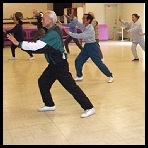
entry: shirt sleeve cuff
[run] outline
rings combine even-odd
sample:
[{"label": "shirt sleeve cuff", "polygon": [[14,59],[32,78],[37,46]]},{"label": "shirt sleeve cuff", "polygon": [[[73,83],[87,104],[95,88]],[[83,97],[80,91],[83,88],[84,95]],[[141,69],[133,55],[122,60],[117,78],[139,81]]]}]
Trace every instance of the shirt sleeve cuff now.
[{"label": "shirt sleeve cuff", "polygon": [[22,44],[22,42],[19,42],[19,43],[18,47],[21,48]]}]

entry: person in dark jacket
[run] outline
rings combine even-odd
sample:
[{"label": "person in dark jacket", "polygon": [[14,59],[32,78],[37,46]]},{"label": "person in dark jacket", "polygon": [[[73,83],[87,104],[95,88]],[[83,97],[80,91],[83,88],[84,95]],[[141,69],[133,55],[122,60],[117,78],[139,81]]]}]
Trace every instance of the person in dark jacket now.
[{"label": "person in dark jacket", "polygon": [[39,112],[48,111],[53,111],[56,109],[50,90],[53,84],[57,79],[62,85],[74,98],[84,110],[84,113],[81,114],[81,118],[84,118],[92,115],[96,112],[92,104],[89,99],[81,89],[76,83],[72,76],[72,75],[69,71],[69,65],[67,59],[66,52],[65,54],[64,49],[62,37],[63,33],[61,28],[60,27],[56,25],[57,20],[57,16],[55,12],[50,10],[46,12],[45,11],[42,22],[43,26],[47,28],[48,30],[44,37],[42,39],[38,40],[35,42],[26,42],[28,41],[19,42],[10,34],[7,35],[8,39],[12,41],[15,45],[23,49],[24,50],[32,50],[34,54],[35,53],[45,54],[45,57],[48,63],[49,63],[47,67],[42,74],[38,80],[38,83],[43,102],[46,105],[38,109]]},{"label": "person in dark jacket", "polygon": [[[3,32],[7,34],[11,33],[11,34],[15,35],[14,36],[19,42],[24,40],[23,30],[22,25],[23,23],[19,17],[16,16],[12,19],[14,19],[14,23],[16,24],[11,30],[5,31],[3,28]],[[18,47],[16,45],[12,43],[11,45],[11,49],[12,57],[8,59],[11,60],[16,60],[17,59],[15,55],[15,49]],[[29,60],[34,60],[35,59],[31,51],[26,51],[29,55],[30,56]]]},{"label": "person in dark jacket", "polygon": [[31,22],[31,24],[36,25],[37,25],[37,29],[38,29],[36,33],[34,34],[33,39],[34,42],[37,41],[37,40],[45,35],[45,28],[42,27],[42,21],[43,13],[38,11],[34,9],[33,12],[34,17],[37,19],[37,22]]}]

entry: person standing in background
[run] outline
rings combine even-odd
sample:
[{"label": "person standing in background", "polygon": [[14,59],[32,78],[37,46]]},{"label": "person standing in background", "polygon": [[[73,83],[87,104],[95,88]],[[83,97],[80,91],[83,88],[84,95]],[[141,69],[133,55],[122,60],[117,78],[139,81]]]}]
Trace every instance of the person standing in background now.
[{"label": "person standing in background", "polygon": [[[65,15],[64,13],[64,16],[68,19],[66,20],[70,23],[64,24],[65,23],[62,24],[59,20],[58,23],[63,26],[69,27],[69,30],[74,33],[77,33],[77,29],[76,24],[74,17],[75,17],[74,14]],[[72,41],[72,39],[81,51],[83,47],[82,46],[77,38],[74,38],[68,35],[65,41],[64,40],[64,45],[67,52],[68,53],[70,53],[69,46],[68,46],[71,41]]]},{"label": "person standing in background", "polygon": [[[95,40],[95,33],[94,28],[91,23],[92,23],[93,18],[91,14],[84,14],[82,20],[83,18],[83,23],[80,23],[77,19],[75,20],[78,27],[80,27],[83,31],[84,32],[77,34],[79,33],[73,33],[67,30],[65,30],[67,34],[75,38],[81,39],[80,38],[85,40],[84,48],[81,51],[77,57],[75,61],[76,73],[76,78],[73,80],[78,81],[82,81],[83,79],[83,75],[82,71],[84,63],[89,59],[87,58],[91,58],[92,60],[95,64],[101,71],[102,73],[108,77],[109,77],[108,83],[112,83],[114,80],[112,73],[110,71],[106,65],[101,61],[101,57],[98,48],[99,48],[97,42]],[[85,27],[84,25],[85,23]]]},{"label": "person standing in background", "polygon": [[[3,28],[3,33],[8,34],[10,33],[13,34],[16,39],[21,42],[22,41],[24,40],[23,29],[22,25],[23,23],[19,17],[15,16],[14,16],[13,20],[14,20],[15,25],[16,24],[11,30],[5,31]],[[18,47],[16,45],[12,43],[11,46],[11,51],[12,57],[8,59],[11,60],[16,60],[17,59],[15,53],[15,49]],[[24,51],[28,53],[30,57],[29,60],[34,60],[35,59],[31,51]]]},{"label": "person standing in background", "polygon": [[31,24],[36,25],[37,25],[37,29],[38,29],[36,33],[34,34],[33,38],[33,42],[36,42],[37,40],[45,35],[45,28],[42,27],[42,23],[41,20],[42,22],[43,13],[38,11],[35,9],[33,11],[33,15],[35,19],[36,17],[37,21],[38,22],[31,22]]},{"label": "person standing in background", "polygon": [[103,54],[100,48],[99,39],[99,30],[98,21],[96,21],[95,17],[93,12],[88,12],[88,14],[91,14],[93,18],[92,23],[93,26],[95,31],[95,39],[98,45],[98,47],[101,58],[102,62],[104,59],[103,58]]},{"label": "person standing in background", "polygon": [[137,52],[137,48],[136,50],[138,43],[145,52],[145,45],[144,36],[142,35],[146,34],[141,32],[143,32],[142,29],[141,23],[138,21],[140,17],[138,14],[134,13],[133,15],[132,13],[132,21],[130,22],[122,20],[124,19],[119,18],[119,20],[124,26],[125,24],[125,29],[126,31],[131,33],[131,35],[132,43],[131,48],[134,58],[132,61],[139,61],[139,58]]}]

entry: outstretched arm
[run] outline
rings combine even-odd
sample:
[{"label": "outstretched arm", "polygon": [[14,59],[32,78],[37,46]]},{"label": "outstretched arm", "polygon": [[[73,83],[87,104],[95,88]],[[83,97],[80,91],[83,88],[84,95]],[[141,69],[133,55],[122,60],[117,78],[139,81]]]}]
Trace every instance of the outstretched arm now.
[{"label": "outstretched arm", "polygon": [[146,34],[142,32],[138,32],[138,33],[140,36],[144,36]]},{"label": "outstretched arm", "polygon": [[14,45],[18,46],[19,44],[19,43],[10,32],[8,35],[7,33],[7,37]]},{"label": "outstretched arm", "polygon": [[7,33],[7,39],[8,39],[15,45],[24,50],[30,50],[34,53],[45,53],[46,49],[47,48],[45,48],[47,44],[44,42],[40,40],[37,40],[37,42],[30,42],[26,41],[18,42],[10,32],[8,35]]},{"label": "outstretched arm", "polygon": [[124,25],[125,25],[125,27],[129,29],[130,27],[130,22],[126,21],[125,21],[119,17],[119,21]]},{"label": "outstretched arm", "polygon": [[92,36],[92,32],[90,30],[86,30],[81,33],[73,33],[69,31],[64,28],[65,32],[74,38],[81,39],[86,39]]}]

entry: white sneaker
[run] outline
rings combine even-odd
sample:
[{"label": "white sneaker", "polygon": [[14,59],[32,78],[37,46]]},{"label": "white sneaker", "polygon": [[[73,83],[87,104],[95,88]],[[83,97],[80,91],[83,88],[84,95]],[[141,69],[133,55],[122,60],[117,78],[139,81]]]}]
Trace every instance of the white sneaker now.
[{"label": "white sneaker", "polygon": [[57,108],[55,106],[49,107],[50,106],[45,106],[38,109],[39,112],[49,111],[53,111]]},{"label": "white sneaker", "polygon": [[86,111],[82,114],[81,115],[82,118],[85,118],[89,116],[94,114],[95,113],[95,109],[93,108],[91,109],[84,110]]},{"label": "white sneaker", "polygon": [[34,60],[36,58],[34,57],[30,57],[29,60]]},{"label": "white sneaker", "polygon": [[9,58],[9,60],[17,60],[17,58],[16,57],[13,57]]},{"label": "white sneaker", "polygon": [[104,62],[104,59],[102,57],[101,61]]},{"label": "white sneaker", "polygon": [[111,77],[110,75],[108,82],[108,83],[112,83],[114,80],[113,76]]},{"label": "white sneaker", "polygon": [[82,81],[83,79],[83,77],[77,77],[73,79],[76,81]]},{"label": "white sneaker", "polygon": [[89,58],[88,57],[87,62],[90,61],[91,58]]}]

